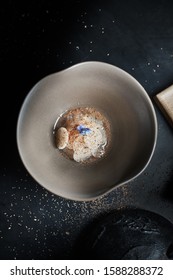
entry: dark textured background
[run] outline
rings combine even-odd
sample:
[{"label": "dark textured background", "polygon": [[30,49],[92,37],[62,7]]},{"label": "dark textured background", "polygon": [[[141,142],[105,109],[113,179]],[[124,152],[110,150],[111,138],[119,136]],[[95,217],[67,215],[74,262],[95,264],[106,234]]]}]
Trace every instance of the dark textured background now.
[{"label": "dark textured background", "polygon": [[125,70],[138,80],[148,93],[152,100],[154,95],[173,83],[173,1],[164,0],[150,1],[124,0],[118,1],[76,1],[14,1],[6,0],[0,6],[0,57],[1,79],[0,87],[1,97],[1,136],[0,177],[0,259],[65,259],[72,258],[73,247],[81,233],[94,219],[107,212],[129,206],[142,208],[153,211],[173,222],[173,132],[154,103],[158,121],[158,140],[154,155],[147,169],[136,179],[126,186],[120,187],[103,197],[91,202],[77,202],[64,199],[51,194],[36,183],[27,172],[20,159],[16,144],[16,126],[20,108],[28,92],[37,81],[47,75],[58,71],[80,62],[89,60],[102,61],[115,65]]}]

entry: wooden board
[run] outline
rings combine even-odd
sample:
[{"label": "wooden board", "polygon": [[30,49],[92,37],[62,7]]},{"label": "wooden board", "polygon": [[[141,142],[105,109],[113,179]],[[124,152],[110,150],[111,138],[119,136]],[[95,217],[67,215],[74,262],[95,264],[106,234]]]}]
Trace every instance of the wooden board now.
[{"label": "wooden board", "polygon": [[154,97],[154,99],[156,102],[158,106],[170,124],[173,126],[173,85],[171,85],[171,86],[159,93]]}]

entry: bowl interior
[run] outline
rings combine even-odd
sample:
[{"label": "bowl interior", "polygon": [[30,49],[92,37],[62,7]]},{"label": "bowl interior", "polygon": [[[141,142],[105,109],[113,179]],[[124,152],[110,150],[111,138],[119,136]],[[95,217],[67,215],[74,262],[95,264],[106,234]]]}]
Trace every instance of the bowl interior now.
[{"label": "bowl interior", "polygon": [[[17,127],[17,141],[20,154],[24,164],[36,181],[50,191],[56,194],[70,199],[83,200],[94,198],[110,190],[114,187],[130,180],[141,173],[147,165],[152,155],[155,146],[157,130],[156,118],[151,101],[143,88],[137,81],[124,71],[114,66],[105,63],[97,62],[87,62],[79,64],[68,69],[48,76],[36,84],[31,90],[25,100],[20,112]],[[61,155],[54,145],[53,127],[58,117],[68,109],[82,106],[94,107],[103,112],[110,122],[111,128],[112,141],[111,147],[106,157],[94,164],[83,166],[67,159]]]}]

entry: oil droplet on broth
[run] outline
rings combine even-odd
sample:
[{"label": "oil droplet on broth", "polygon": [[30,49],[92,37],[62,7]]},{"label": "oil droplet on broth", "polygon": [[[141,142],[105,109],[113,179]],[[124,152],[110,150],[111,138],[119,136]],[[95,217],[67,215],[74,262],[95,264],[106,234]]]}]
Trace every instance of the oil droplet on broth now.
[{"label": "oil droplet on broth", "polygon": [[105,156],[107,152],[110,145],[111,139],[111,133],[110,124],[107,118],[99,111],[92,107],[78,107],[67,111],[59,117],[55,124],[54,132],[55,140],[55,145],[64,156],[69,159],[79,163],[91,163],[96,161]]}]

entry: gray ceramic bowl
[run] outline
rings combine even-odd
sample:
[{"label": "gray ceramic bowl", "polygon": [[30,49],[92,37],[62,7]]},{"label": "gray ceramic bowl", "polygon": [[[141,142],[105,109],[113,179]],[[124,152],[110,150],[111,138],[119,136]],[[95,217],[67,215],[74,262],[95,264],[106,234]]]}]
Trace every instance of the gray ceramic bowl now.
[{"label": "gray ceramic bowl", "polygon": [[[157,122],[153,106],[145,90],[134,78],[124,71],[112,65],[100,62],[84,62],[57,73],[47,76],[37,83],[31,90],[27,96],[21,109],[18,120],[17,129],[17,140],[19,152],[25,167],[37,182],[51,192],[55,194],[69,199],[78,200],[91,200],[110,191],[114,188],[128,182],[140,174],[147,166],[153,154],[155,148],[157,135]],[[106,157],[94,164],[83,166],[63,157],[55,147],[53,136],[53,128],[58,116],[70,108],[78,107],[85,106],[95,107],[105,113],[111,124],[112,142],[112,146]]]}]

